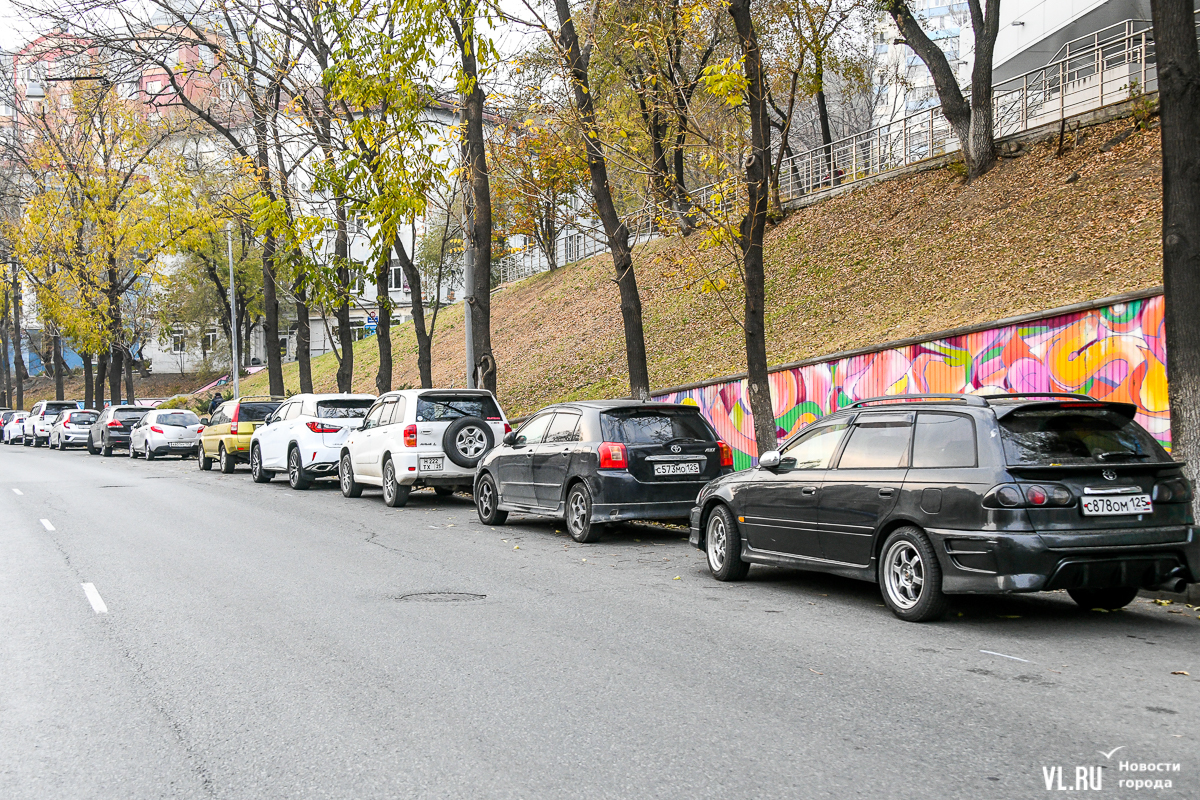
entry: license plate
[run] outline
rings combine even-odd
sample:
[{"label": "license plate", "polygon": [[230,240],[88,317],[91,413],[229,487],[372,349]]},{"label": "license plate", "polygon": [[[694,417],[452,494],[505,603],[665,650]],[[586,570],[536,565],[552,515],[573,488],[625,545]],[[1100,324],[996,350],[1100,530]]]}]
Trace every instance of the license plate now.
[{"label": "license plate", "polygon": [[443,457],[421,457],[419,460],[419,470],[423,472],[442,471],[444,461]]},{"label": "license plate", "polygon": [[170,442],[169,446],[173,448],[186,448],[193,447],[195,444],[188,442]]},{"label": "license plate", "polygon": [[1082,500],[1082,511],[1085,516],[1134,515],[1141,514],[1151,514],[1153,510],[1150,495],[1146,494],[1139,495],[1087,497]]},{"label": "license plate", "polygon": [[662,463],[654,465],[654,475],[659,476],[690,475],[696,475],[700,474],[700,464],[697,462],[680,462],[676,463]]}]

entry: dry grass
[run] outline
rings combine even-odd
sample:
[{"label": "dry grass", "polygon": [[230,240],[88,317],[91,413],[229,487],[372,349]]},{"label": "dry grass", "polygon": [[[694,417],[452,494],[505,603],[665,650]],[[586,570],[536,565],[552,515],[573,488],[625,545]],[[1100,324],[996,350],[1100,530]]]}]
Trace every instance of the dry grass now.
[{"label": "dry grass", "polygon": [[[1158,131],[1136,134],[1106,154],[1099,147],[1129,123],[1120,121],[1089,129],[1081,145],[1056,159],[1054,144],[1035,145],[1021,158],[1003,160],[990,174],[967,186],[947,168],[881,182],[796,212],[768,232],[765,248],[768,280],[768,356],[775,364],[1145,288],[1161,283],[1161,158]],[[618,295],[607,253],[503,288],[492,296],[493,344],[499,367],[499,396],[508,413],[516,416],[561,399],[624,395],[628,390]],[[743,332],[724,304],[740,313],[741,298],[735,289],[720,296],[700,291],[699,276],[681,267],[695,244],[675,238],[640,245],[635,252],[653,387],[666,387],[744,370]],[[464,385],[462,312],[460,306],[442,312],[434,345],[434,379],[439,386]],[[419,384],[411,325],[394,330],[395,386]],[[355,353],[355,390],[373,391],[378,352],[374,341],[364,341]],[[336,361],[328,354],[312,362],[316,389],[334,390]],[[243,381],[244,391],[266,391],[266,374]],[[289,391],[299,388],[295,364],[284,369]]]},{"label": "dry grass", "polygon": [[[134,378],[135,397],[167,398],[177,394],[193,391],[202,381],[196,374],[152,374],[144,379],[135,371]],[[50,400],[56,398],[53,377],[38,376],[26,383],[24,389],[24,407],[27,409],[40,400]],[[82,400],[85,396],[84,382],[81,374],[64,377],[64,398]],[[124,395],[124,382],[122,378],[122,394]],[[106,397],[108,385],[106,381]]]}]

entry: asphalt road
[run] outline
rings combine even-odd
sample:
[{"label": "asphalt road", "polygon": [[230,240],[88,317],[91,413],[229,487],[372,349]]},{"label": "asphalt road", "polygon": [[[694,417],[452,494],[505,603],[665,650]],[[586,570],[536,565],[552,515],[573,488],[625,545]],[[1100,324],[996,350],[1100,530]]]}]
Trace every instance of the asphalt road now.
[{"label": "asphalt road", "polygon": [[[1077,766],[1105,765],[1099,797],[1200,797],[1200,610],[1139,600],[1123,613],[1080,612],[1064,594],[964,599],[944,623],[914,625],[894,619],[871,584],[756,566],[742,585],[715,582],[680,530],[627,525],[593,545],[576,545],[553,522],[521,517],[498,529],[479,525],[469,499],[416,492],[405,509],[387,509],[377,491],[346,501],[333,483],[304,492],[253,483],[245,469],[232,476],[197,471],[193,461],[140,461],[0,446],[0,797],[5,798],[665,798],[1026,798],[1047,795],[1046,777],[1073,789]],[[1180,765],[1180,772],[1119,772],[1121,761]],[[1123,779],[1172,780],[1172,789],[1124,790]],[[82,585],[92,584],[107,613],[96,612]]]}]

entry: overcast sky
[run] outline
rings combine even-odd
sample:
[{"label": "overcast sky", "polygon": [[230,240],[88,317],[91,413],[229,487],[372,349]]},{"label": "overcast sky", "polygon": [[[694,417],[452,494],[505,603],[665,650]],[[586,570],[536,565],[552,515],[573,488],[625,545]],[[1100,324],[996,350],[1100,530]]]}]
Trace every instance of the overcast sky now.
[{"label": "overcast sky", "polygon": [[0,0],[0,47],[9,52],[29,39],[30,28],[19,16],[11,0]]}]

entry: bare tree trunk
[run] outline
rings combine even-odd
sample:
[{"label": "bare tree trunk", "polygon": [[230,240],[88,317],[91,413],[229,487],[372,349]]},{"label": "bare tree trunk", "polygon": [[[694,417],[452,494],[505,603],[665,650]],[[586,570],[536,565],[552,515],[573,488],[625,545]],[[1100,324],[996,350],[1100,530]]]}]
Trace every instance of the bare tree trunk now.
[{"label": "bare tree trunk", "polygon": [[376,379],[376,387],[379,394],[391,391],[393,366],[392,351],[390,336],[391,316],[390,318],[391,302],[389,291],[390,262],[385,249],[381,254],[379,264],[376,270],[377,309],[376,336],[379,355],[379,363]]},{"label": "bare tree trunk", "polygon": [[336,314],[338,322],[338,337],[342,352],[336,375],[339,392],[348,392],[352,390],[355,342],[350,320],[350,297],[352,277],[349,267],[349,249],[346,226],[347,222],[344,202],[339,198],[336,210],[337,229],[335,243],[335,257],[338,261],[337,275],[341,295]]},{"label": "bare tree trunk", "polygon": [[295,290],[297,318],[296,349],[300,388],[300,393],[313,393],[311,366],[311,333],[306,293],[305,289],[301,286]]},{"label": "bare tree trunk", "polygon": [[12,308],[13,334],[14,368],[16,408],[24,410],[23,391],[23,384],[28,375],[23,356],[21,337],[21,316],[20,289],[15,264],[12,273]]},{"label": "bare tree trunk", "polygon": [[829,178],[830,185],[838,185],[837,177],[834,173],[834,166],[832,144],[832,136],[825,93],[822,88],[816,94],[816,98],[822,142],[824,147],[825,170]]},{"label": "bare tree trunk", "polygon": [[98,362],[93,394],[94,406],[98,411],[104,408],[106,392],[105,391],[105,385],[108,372],[109,356],[108,352],[102,352],[98,357]]},{"label": "bare tree trunk", "polygon": [[111,350],[109,366],[109,388],[111,403],[114,406],[122,404],[122,390],[121,383],[123,372],[123,353],[118,347],[114,346]]},{"label": "bare tree trunk", "polygon": [[64,399],[64,380],[62,358],[62,346],[61,337],[58,333],[52,334],[52,348],[53,370],[55,385],[55,399],[60,401]]},{"label": "bare tree trunk", "polygon": [[431,350],[432,332],[427,328],[424,304],[422,298],[422,278],[397,232],[393,242],[393,250],[409,285],[414,329],[418,349],[417,358],[421,388],[433,388],[432,375],[432,357]]},{"label": "bare tree trunk", "polygon": [[742,53],[751,126],[751,150],[745,167],[749,198],[748,209],[739,230],[739,243],[742,253],[745,288],[745,315],[744,326],[748,371],[747,387],[754,424],[758,454],[778,448],[778,438],[770,392],[765,339],[765,284],[763,242],[769,204],[770,146],[770,126],[767,109],[766,84],[759,44],[751,13],[751,0],[730,0],[729,11],[734,21]]},{"label": "bare tree trunk", "polygon": [[[1196,314],[1200,304],[1200,66],[1191,0],[1151,0],[1158,70],[1163,164],[1163,268],[1169,402],[1171,413],[1172,455],[1188,464],[1186,469],[1194,482],[1200,475],[1196,466],[1200,455],[1200,314]],[[1200,499],[1193,499],[1193,512],[1200,511]]]},{"label": "bare tree trunk", "polygon": [[13,404],[11,374],[9,358],[9,319],[10,313],[8,301],[8,290],[6,286],[0,295],[3,299],[3,308],[0,312],[0,364],[3,370],[3,380],[4,390],[3,405],[8,408],[12,408]]},{"label": "bare tree trunk", "polygon": [[131,353],[125,353],[123,357],[124,373],[127,402],[131,404],[135,403],[135,394],[133,378],[133,359]]},{"label": "bare tree trunk", "polygon": [[94,377],[93,372],[93,355],[89,352],[83,352],[81,356],[83,363],[84,388],[85,392],[84,405],[85,408],[96,408],[94,401],[95,395],[93,381]]},{"label": "bare tree trunk", "polygon": [[565,52],[574,85],[574,98],[577,111],[586,130],[584,138],[590,178],[591,192],[607,237],[620,295],[631,393],[632,398],[649,400],[650,392],[640,296],[633,267],[629,231],[617,213],[608,178],[607,165],[589,83],[589,56],[582,51],[568,0],[554,0],[560,28],[557,33],[559,42]]}]

